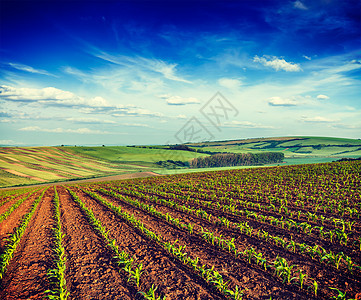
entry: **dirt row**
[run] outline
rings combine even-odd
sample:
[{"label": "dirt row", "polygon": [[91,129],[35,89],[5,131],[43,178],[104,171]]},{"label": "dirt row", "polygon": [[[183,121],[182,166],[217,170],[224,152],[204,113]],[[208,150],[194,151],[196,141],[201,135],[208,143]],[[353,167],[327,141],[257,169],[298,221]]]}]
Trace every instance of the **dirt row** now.
[{"label": "dirt row", "polygon": [[[222,226],[214,224],[190,214],[174,209],[170,209],[169,207],[142,199],[132,197],[133,199],[153,205],[157,210],[165,214],[168,213],[172,216],[181,220],[185,223],[190,222],[214,232],[219,236],[229,239],[235,238],[235,244],[238,250],[243,252],[246,248],[253,247],[257,252],[262,252],[269,261],[273,261],[277,256],[284,257],[288,261],[290,265],[297,265],[301,267],[303,272],[307,274],[309,278],[315,278],[321,285],[320,290],[324,287],[336,287],[342,290],[352,291],[352,293],[361,292],[361,278],[355,274],[352,274],[338,270],[333,267],[311,259],[309,256],[294,253],[289,250],[265,241],[254,236],[250,237],[240,233],[240,231],[233,229],[228,229]],[[270,225],[264,228],[272,234],[279,234],[286,230],[281,229]],[[230,218],[230,216],[220,211],[212,210],[212,214],[217,217],[221,215]],[[288,233],[295,241],[300,234],[291,235]],[[326,288],[324,292],[326,299],[330,292]],[[260,225],[253,221],[251,225],[257,228]],[[237,222],[246,221],[241,217],[237,220],[232,220]],[[165,222],[159,220],[155,222]],[[116,200],[118,203],[122,201]],[[124,203],[121,205],[128,205]]]},{"label": "dirt row", "polygon": [[[7,238],[20,223],[23,216],[29,211],[32,204],[35,200],[40,195],[40,191],[34,193],[27,199],[15,210],[4,220],[0,224],[0,253],[2,252]],[[1,213],[5,213],[10,207],[20,199],[29,195],[27,194],[23,194],[13,199],[1,207]]]},{"label": "dirt row", "polygon": [[164,249],[127,223],[120,217],[109,209],[90,197],[79,191],[77,192],[86,206],[93,210],[94,215],[98,218],[106,229],[110,230],[109,237],[115,240],[120,249],[125,251],[136,258],[135,263],[143,265],[144,274],[142,276],[142,281],[144,284],[144,290],[147,290],[154,283],[162,293],[170,299],[222,299],[222,296],[213,290],[213,288],[206,283],[188,268],[168,254]]},{"label": "dirt row", "polygon": [[[310,295],[303,293],[293,286],[284,286],[279,279],[264,271],[257,266],[252,266],[240,259],[237,259],[231,254],[207,243],[202,239],[194,235],[190,235],[186,230],[181,230],[174,226],[135,207],[115,198],[104,195],[102,195],[106,200],[119,206],[126,212],[133,214],[143,222],[147,228],[151,230],[157,234],[161,234],[166,241],[174,242],[178,240],[177,245],[186,246],[185,250],[192,259],[198,257],[201,265],[205,265],[209,268],[213,265],[226,279],[230,281],[232,286],[238,285],[243,291],[247,299],[269,299],[270,295],[279,299],[310,299]],[[94,200],[88,199],[91,198],[83,194],[81,197],[89,204],[93,202],[94,208],[102,205]],[[109,211],[105,206],[101,209],[97,209],[97,211]]]},{"label": "dirt row", "polygon": [[[143,272],[139,289],[129,280],[126,273],[116,263],[114,259],[115,254],[107,244],[102,236],[92,228],[88,218],[63,185],[58,187],[62,230],[65,236],[63,242],[67,257],[65,278],[70,295],[69,299],[143,299],[138,291],[147,291],[153,284],[158,287],[157,294],[172,299],[195,299],[199,300],[214,299],[220,300],[226,298],[210,284],[206,282],[195,271],[178,260],[157,244],[108,208],[76,187],[70,187],[75,191],[86,206],[92,210],[95,216],[108,231],[110,239],[115,239],[120,251],[124,250],[135,258],[135,265],[143,264]],[[178,246],[186,246],[185,251],[192,259],[199,257],[199,264],[210,268],[214,266],[229,284],[230,289],[238,285],[244,293],[244,299],[284,299],[313,299],[311,291],[300,290],[296,285],[285,284],[271,271],[265,271],[259,266],[236,257],[228,252],[204,241],[200,236],[181,229],[147,212],[130,205],[124,201],[99,193],[106,200],[118,206],[144,223],[145,227],[162,236],[165,241],[176,242]],[[44,299],[46,290],[55,288],[47,274],[48,270],[54,268],[54,244],[53,229],[55,225],[54,214],[54,188],[50,187],[45,193],[36,210],[25,232],[1,283],[0,299]],[[151,202],[133,197],[138,200],[150,204],[163,213],[168,213],[186,223],[192,222],[228,239],[235,238],[235,243],[240,252],[249,246],[267,254],[267,258],[273,259],[278,255],[284,257],[292,263],[302,266],[303,271],[320,283],[318,299],[329,299],[331,293],[326,292],[328,285],[347,291],[349,296],[361,291],[361,280],[314,261],[307,257],[295,254],[282,248],[242,234],[239,231],[214,224],[192,215]],[[33,202],[41,194],[40,189],[17,208],[0,226],[1,246],[5,246],[6,238],[20,223],[21,218],[29,211]],[[278,227],[264,226],[272,234],[280,234]],[[216,216],[224,215],[222,211],[210,210]],[[245,221],[240,217],[236,221]],[[298,235],[293,235],[295,241]]]},{"label": "dirt row", "polygon": [[[356,246],[353,246],[352,241],[350,242],[348,246],[342,245],[338,243],[331,243],[330,241],[321,239],[317,235],[313,233],[309,234],[305,234],[294,231],[290,231],[267,223],[262,223],[252,218],[252,219],[245,217],[232,214],[216,209],[205,207],[201,205],[194,202],[190,203],[180,199],[176,199],[175,201],[180,204],[183,204],[192,208],[197,209],[201,208],[207,212],[210,213],[216,217],[224,217],[235,223],[248,222],[250,226],[254,228],[267,231],[271,234],[280,235],[286,238],[291,239],[291,238],[296,242],[301,243],[305,243],[313,246],[317,244],[322,247],[336,253],[342,252],[349,256],[356,262],[361,265],[361,256],[358,254],[360,253]],[[144,195],[155,196],[163,199],[170,200],[175,200],[152,192],[145,192]],[[120,193],[131,197],[131,193],[128,193],[125,188]],[[356,235],[356,230],[352,232]],[[278,213],[276,217],[280,217]],[[249,209],[250,211],[253,209]]]}]

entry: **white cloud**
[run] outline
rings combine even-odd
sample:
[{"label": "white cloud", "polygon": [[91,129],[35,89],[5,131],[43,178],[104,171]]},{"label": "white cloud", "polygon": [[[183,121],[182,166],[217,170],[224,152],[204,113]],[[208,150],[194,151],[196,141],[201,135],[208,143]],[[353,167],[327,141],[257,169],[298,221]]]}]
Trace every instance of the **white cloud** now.
[{"label": "white cloud", "polygon": [[255,123],[247,121],[238,121],[234,120],[230,122],[224,122],[224,127],[234,127],[251,128],[267,129],[271,129],[275,127],[272,126],[264,125],[263,124]]},{"label": "white cloud", "polygon": [[319,116],[312,117],[308,117],[304,116],[302,117],[302,121],[306,122],[317,123],[332,123],[337,121],[338,120],[332,119],[331,119]]},{"label": "white cloud", "polygon": [[45,104],[54,104],[68,106],[88,106],[92,107],[107,106],[109,105],[107,101],[103,98],[98,96],[93,98],[87,99],[76,95],[68,91],[64,91],[53,87],[48,87],[40,89],[30,88],[20,88],[3,85],[0,88],[0,99],[9,101],[30,102],[37,102]]},{"label": "white cloud", "polygon": [[361,125],[357,125],[351,124],[353,125],[347,124],[339,123],[337,124],[333,124],[332,127],[339,129],[360,129],[361,127]]},{"label": "white cloud", "polygon": [[311,60],[312,58],[308,56],[305,55],[301,56],[308,60]]},{"label": "white cloud", "polygon": [[200,104],[200,100],[199,100],[196,98],[192,97],[184,98],[179,96],[161,95],[160,97],[164,99],[166,99],[166,101],[168,105],[179,105],[196,104]]},{"label": "white cloud", "polygon": [[317,96],[317,99],[322,100],[327,100],[330,98],[326,95],[321,94]]},{"label": "white cloud", "polygon": [[0,140],[0,145],[23,145],[23,143],[14,141],[12,140]]},{"label": "white cloud", "polygon": [[76,123],[80,123],[99,124],[103,123],[108,124],[116,124],[116,122],[115,121],[99,119],[95,118],[66,118],[66,121],[74,122]]},{"label": "white cloud", "polygon": [[294,106],[298,105],[298,104],[295,99],[291,98],[273,97],[272,97],[268,99],[268,104],[272,106]]},{"label": "white cloud", "polygon": [[60,133],[68,133],[87,134],[109,134],[109,132],[97,130],[92,130],[87,128],[71,129],[56,128],[54,129],[44,128],[37,126],[28,126],[30,127],[25,127],[18,130],[21,131],[32,131],[41,132]]},{"label": "white cloud", "polygon": [[[146,116],[151,117],[161,117],[165,116],[161,113],[159,112],[153,112],[149,110],[141,108],[125,108],[127,109],[116,110],[116,108],[112,114],[115,117],[135,116],[139,116],[142,117]],[[94,113],[94,111],[90,112],[93,113]]]},{"label": "white cloud", "polygon": [[262,57],[260,57],[256,55],[252,61],[260,63],[267,67],[271,67],[277,71],[282,70],[289,72],[297,72],[302,70],[299,64],[292,63],[286,62],[282,57],[281,59],[276,57],[277,56],[269,56],[265,55]]},{"label": "white cloud", "polygon": [[33,67],[22,64],[12,63],[8,63],[8,65],[15,69],[22,71],[23,71],[36,74],[40,74],[49,76],[53,76],[56,77],[55,75],[51,74],[45,70],[37,69],[33,68]]},{"label": "white cloud", "polygon": [[220,78],[218,81],[219,85],[220,85],[227,88],[231,89],[235,89],[239,88],[242,84],[242,82],[238,79],[224,78]]},{"label": "white cloud", "polygon": [[121,125],[125,126],[134,127],[145,127],[149,128],[150,126],[146,124],[134,123],[122,123]]},{"label": "white cloud", "polygon": [[300,1],[298,0],[294,2],[294,7],[298,9],[304,10],[308,10],[308,8]]}]

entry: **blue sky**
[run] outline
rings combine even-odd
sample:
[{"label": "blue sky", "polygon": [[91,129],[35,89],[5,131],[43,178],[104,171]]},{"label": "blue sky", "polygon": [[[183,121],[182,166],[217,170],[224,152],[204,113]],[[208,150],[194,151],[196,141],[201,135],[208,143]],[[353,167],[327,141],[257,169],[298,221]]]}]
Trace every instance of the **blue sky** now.
[{"label": "blue sky", "polygon": [[[200,139],[218,140],[257,137],[300,135],[329,136],[361,138],[361,1],[316,0],[276,1],[16,1],[1,1],[0,40],[0,144],[6,145],[113,144],[161,144]],[[218,91],[232,108],[215,123],[202,112],[217,107],[209,102]],[[194,131],[203,130],[204,136],[178,137],[192,121]]]}]

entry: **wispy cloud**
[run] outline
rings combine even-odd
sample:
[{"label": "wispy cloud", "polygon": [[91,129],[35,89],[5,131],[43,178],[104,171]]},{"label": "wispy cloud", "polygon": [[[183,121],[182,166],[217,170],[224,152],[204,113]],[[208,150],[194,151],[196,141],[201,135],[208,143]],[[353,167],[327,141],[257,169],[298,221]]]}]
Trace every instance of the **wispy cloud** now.
[{"label": "wispy cloud", "polygon": [[93,51],[91,54],[99,58],[112,63],[126,67],[131,71],[138,70],[149,71],[157,73],[163,75],[164,78],[174,81],[184,82],[185,83],[192,83],[192,82],[181,77],[176,74],[178,65],[174,63],[168,63],[162,60],[158,59],[151,58],[147,58],[139,56],[132,57],[123,55],[113,55],[99,50],[97,51]]},{"label": "wispy cloud", "polygon": [[265,55],[262,57],[260,57],[256,55],[253,59],[254,62],[258,62],[267,67],[271,67],[277,71],[282,70],[289,72],[297,72],[302,70],[299,64],[287,62],[285,59],[276,57],[277,56],[269,56]]},{"label": "wispy cloud", "polygon": [[12,140],[0,140],[0,145],[23,145],[23,143],[14,141]]},{"label": "wispy cloud", "polygon": [[294,2],[294,7],[301,10],[308,10],[308,8],[300,1],[298,0]]},{"label": "wispy cloud", "polygon": [[218,81],[219,85],[220,85],[229,89],[235,89],[239,88],[242,84],[242,81],[238,79],[228,78],[220,78]]},{"label": "wispy cloud", "polygon": [[267,129],[271,129],[275,128],[275,127],[252,122],[246,121],[238,121],[234,120],[230,122],[223,122],[225,123],[221,126],[228,127],[233,127],[250,128]]},{"label": "wispy cloud", "polygon": [[37,126],[28,126],[30,127],[25,127],[18,130],[21,131],[31,131],[40,132],[59,133],[67,133],[86,134],[110,134],[110,132],[97,130],[93,130],[88,128],[68,129],[60,128],[48,129],[50,128],[44,128]]},{"label": "wispy cloud", "polygon": [[116,124],[116,122],[114,121],[102,119],[92,118],[75,118],[71,117],[73,118],[66,118],[66,121],[68,121],[76,123],[96,124]]},{"label": "wispy cloud", "polygon": [[190,97],[186,98],[184,97],[168,95],[162,95],[158,97],[165,99],[168,105],[181,105],[196,104],[200,104],[200,100],[196,99],[198,98]]},{"label": "wispy cloud", "polygon": [[132,127],[145,127],[149,128],[152,127],[147,124],[135,123],[124,123],[120,124],[120,125]]},{"label": "wispy cloud", "polygon": [[58,77],[54,75],[45,70],[40,69],[36,69],[30,66],[22,64],[14,63],[8,63],[9,66],[13,68],[18,70],[35,74],[38,74],[50,76],[56,77]]},{"label": "wispy cloud", "polygon": [[321,116],[309,117],[304,116],[301,120],[305,122],[318,123],[332,123],[338,121],[338,120],[327,118]]}]

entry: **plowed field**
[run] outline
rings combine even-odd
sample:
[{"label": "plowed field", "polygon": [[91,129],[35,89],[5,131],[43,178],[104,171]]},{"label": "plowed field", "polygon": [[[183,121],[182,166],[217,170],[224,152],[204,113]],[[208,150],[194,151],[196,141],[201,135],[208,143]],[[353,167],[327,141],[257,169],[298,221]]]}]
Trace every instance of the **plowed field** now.
[{"label": "plowed field", "polygon": [[1,280],[0,299],[157,299],[361,299],[361,206],[360,161],[335,163],[210,172],[95,183],[86,183],[4,192],[0,193],[0,276]]}]

